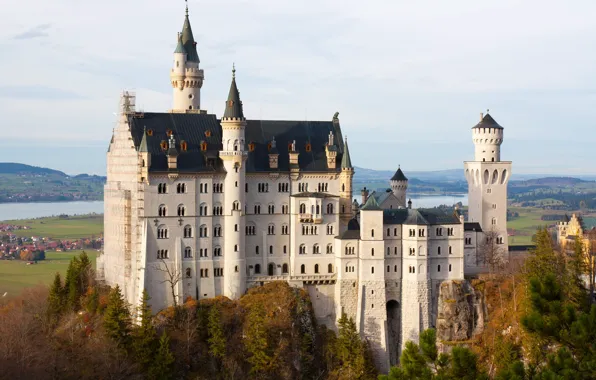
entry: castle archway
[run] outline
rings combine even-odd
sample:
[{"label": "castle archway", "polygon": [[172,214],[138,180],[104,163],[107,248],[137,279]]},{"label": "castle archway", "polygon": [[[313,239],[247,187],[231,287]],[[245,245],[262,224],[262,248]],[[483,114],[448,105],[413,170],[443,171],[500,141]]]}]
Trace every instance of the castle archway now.
[{"label": "castle archway", "polygon": [[387,316],[388,338],[388,350],[390,362],[391,366],[397,365],[399,357],[400,337],[401,312],[399,302],[393,300],[389,300],[386,305]]}]

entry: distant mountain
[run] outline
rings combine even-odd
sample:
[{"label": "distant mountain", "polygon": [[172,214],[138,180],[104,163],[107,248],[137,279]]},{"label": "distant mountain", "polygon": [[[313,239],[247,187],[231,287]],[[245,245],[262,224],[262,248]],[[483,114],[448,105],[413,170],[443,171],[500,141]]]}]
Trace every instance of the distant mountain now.
[{"label": "distant mountain", "polygon": [[[461,181],[465,181],[465,178],[463,169],[447,169],[449,170],[427,171],[408,171],[404,170],[404,173],[409,181],[415,180],[426,181],[440,181],[444,182]],[[389,181],[396,171],[378,170],[355,167],[355,173],[354,180],[358,182],[375,181]]]},{"label": "distant mountain", "polygon": [[0,163],[0,174],[51,174],[66,177],[68,176],[63,172],[51,169],[33,166],[17,163]]},{"label": "distant mountain", "polygon": [[0,203],[17,202],[50,202],[73,201],[102,200],[103,196],[103,186],[107,177],[85,174],[81,174],[74,176],[69,176],[62,171],[16,163],[0,163]]}]

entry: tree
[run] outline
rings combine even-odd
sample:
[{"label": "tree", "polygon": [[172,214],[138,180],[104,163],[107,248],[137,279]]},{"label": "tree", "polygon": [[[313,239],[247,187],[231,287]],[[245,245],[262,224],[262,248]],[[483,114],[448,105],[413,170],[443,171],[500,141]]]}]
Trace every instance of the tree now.
[{"label": "tree", "polygon": [[64,288],[63,289],[60,273],[57,272],[55,275],[54,281],[50,288],[48,298],[48,316],[53,323],[57,321],[64,308],[65,299]]},{"label": "tree", "polygon": [[137,316],[139,323],[132,331],[132,346],[137,361],[144,370],[148,370],[153,359],[153,354],[158,347],[158,342],[157,333],[152,321],[152,314],[150,306],[147,302],[151,299],[145,289],[142,295],[141,303],[137,310]]},{"label": "tree", "polygon": [[164,330],[159,340],[159,346],[154,358],[149,373],[149,377],[152,379],[163,380],[167,380],[172,378],[172,364],[174,363],[175,359],[170,349],[170,341],[168,336]]},{"label": "tree", "polygon": [[408,379],[419,380],[479,380],[488,379],[488,376],[478,368],[477,357],[472,351],[464,347],[457,346],[453,348],[451,354],[439,354],[436,342],[436,332],[433,328],[423,331],[420,337],[420,346],[410,341],[406,342],[406,347],[402,353],[400,360],[400,366],[396,366],[392,367],[388,375],[379,376],[379,380],[404,380]]},{"label": "tree", "polygon": [[170,286],[171,294],[173,302],[175,309],[178,305],[176,291],[177,284],[181,281],[182,277],[182,273],[179,269],[175,268],[173,262],[171,266],[168,266],[164,259],[161,259],[161,264],[154,267],[157,271],[163,272],[166,278],[160,283],[168,283]]},{"label": "tree", "polygon": [[118,285],[116,286],[109,295],[108,303],[104,317],[104,327],[108,336],[117,343],[118,347],[127,348],[130,341],[131,316]]},{"label": "tree", "polygon": [[272,364],[271,347],[269,346],[267,332],[265,325],[265,309],[259,304],[253,307],[249,312],[245,325],[244,333],[245,337],[244,341],[244,345],[249,355],[247,361],[251,364],[250,374],[257,376],[261,376],[271,369]]},{"label": "tree", "polygon": [[500,233],[494,228],[484,232],[483,238],[478,247],[478,256],[480,263],[487,266],[491,275],[503,268],[507,261],[507,253],[502,244],[499,244]]},{"label": "tree", "polygon": [[79,307],[79,301],[82,294],[80,289],[79,278],[79,272],[80,266],[78,257],[73,257],[70,262],[67,270],[65,282],[65,291],[67,295],[66,303],[69,308],[76,311]]},{"label": "tree", "polygon": [[33,261],[33,259],[34,257],[32,252],[26,249],[22,249],[20,252],[20,259],[23,261]]},{"label": "tree", "polygon": [[223,330],[221,320],[221,314],[217,305],[213,305],[209,311],[208,320],[208,335],[209,353],[215,360],[219,367],[226,354],[226,341]]},{"label": "tree", "polygon": [[368,348],[361,339],[356,327],[356,325],[352,318],[348,318],[346,314],[342,314],[338,323],[338,335],[335,344],[335,350],[336,356],[339,360],[339,367],[336,371],[342,378],[351,379],[361,379],[366,378],[371,375]]}]

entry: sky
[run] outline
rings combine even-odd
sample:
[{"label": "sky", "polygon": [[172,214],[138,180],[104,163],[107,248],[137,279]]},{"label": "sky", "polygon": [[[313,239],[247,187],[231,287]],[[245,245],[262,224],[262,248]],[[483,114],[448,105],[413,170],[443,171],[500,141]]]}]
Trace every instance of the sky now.
[{"label": "sky", "polygon": [[[595,174],[594,159],[596,107],[596,23],[592,22],[596,7],[594,0],[555,1],[549,0],[416,0],[299,0],[188,0],[191,22],[205,76],[201,108],[221,116],[230,84],[232,63],[236,64],[236,76],[247,118],[260,119],[330,120],[337,110],[344,135],[348,136],[352,161],[357,166],[375,169],[432,170],[463,168],[463,161],[473,159],[471,129],[486,110],[506,129],[501,159],[512,160],[514,173]],[[105,174],[105,155],[118,108],[121,90],[136,90],[138,109],[156,112],[171,109],[172,91],[169,80],[177,34],[184,23],[184,0],[106,0],[93,2],[74,0],[0,0],[0,162],[19,162],[62,170],[68,173]]]}]

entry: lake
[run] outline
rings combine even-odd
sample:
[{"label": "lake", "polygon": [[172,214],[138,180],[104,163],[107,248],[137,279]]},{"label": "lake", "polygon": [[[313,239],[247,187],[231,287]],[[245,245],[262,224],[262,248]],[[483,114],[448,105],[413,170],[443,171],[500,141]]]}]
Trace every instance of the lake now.
[{"label": "lake", "polygon": [[88,214],[92,213],[103,214],[104,210],[103,201],[77,201],[73,202],[55,202],[23,203],[0,203],[0,220],[5,220],[28,219],[43,217],[56,216],[62,214],[73,215]]},{"label": "lake", "polygon": [[[75,201],[77,202],[33,203],[4,203],[0,204],[0,220],[6,220],[27,219],[43,217],[56,216],[61,214],[76,215],[93,213],[102,214],[104,210],[103,207],[103,201]],[[427,196],[421,195],[413,195],[408,198],[412,198],[413,208],[426,208],[433,207],[445,204],[450,205],[460,202],[467,206],[467,195],[431,195]]]}]

